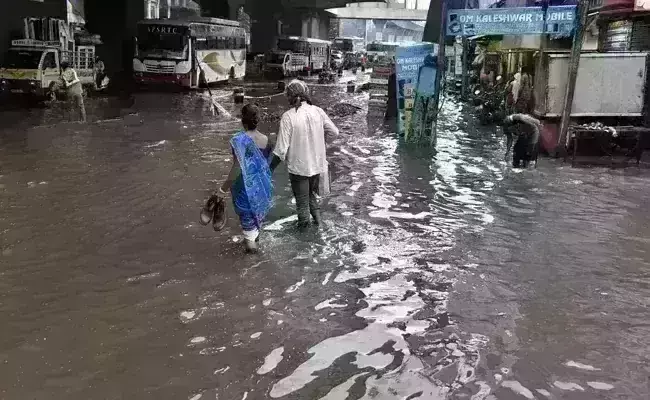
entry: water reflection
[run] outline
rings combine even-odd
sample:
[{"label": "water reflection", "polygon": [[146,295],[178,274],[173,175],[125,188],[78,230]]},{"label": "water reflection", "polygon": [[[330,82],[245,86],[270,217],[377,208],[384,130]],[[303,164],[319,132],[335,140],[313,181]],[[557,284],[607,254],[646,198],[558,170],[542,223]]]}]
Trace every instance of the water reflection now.
[{"label": "water reflection", "polygon": [[[131,111],[138,113],[138,122],[58,126],[47,131],[48,145],[25,151],[26,135],[7,125],[0,152],[0,224],[2,255],[0,313],[9,323],[0,342],[0,373],[15,384],[4,390],[5,398],[251,398],[349,399],[536,398],[647,398],[648,353],[644,341],[649,332],[645,323],[649,291],[646,202],[648,181],[642,171],[575,170],[545,159],[537,168],[514,174],[503,160],[503,144],[493,132],[475,128],[457,103],[446,101],[436,152],[403,148],[365,108],[352,115],[334,118],[343,132],[329,144],[331,168],[334,173],[333,194],[324,201],[327,220],[321,230],[298,235],[291,227],[295,220],[286,171],[276,173],[277,203],[262,239],[262,254],[249,257],[242,255],[237,221],[230,219],[227,229],[217,234],[196,224],[198,209],[209,192],[225,177],[232,155],[226,143],[238,126],[237,109],[224,92],[219,95],[230,117],[209,115],[210,101],[206,94],[138,95]],[[345,93],[345,87],[320,87],[315,102],[326,108],[342,100],[363,108],[365,96]],[[277,98],[256,99],[268,113],[261,130],[273,132],[285,103]],[[264,96],[264,88],[250,91]]]}]

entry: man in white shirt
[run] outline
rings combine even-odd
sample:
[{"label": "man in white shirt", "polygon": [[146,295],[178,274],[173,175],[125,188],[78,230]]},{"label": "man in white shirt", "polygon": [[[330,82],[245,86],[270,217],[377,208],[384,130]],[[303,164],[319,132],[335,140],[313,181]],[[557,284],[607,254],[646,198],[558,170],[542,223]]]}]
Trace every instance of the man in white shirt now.
[{"label": "man in white shirt", "polygon": [[273,159],[270,167],[273,171],[281,161],[286,161],[298,214],[299,225],[304,226],[310,223],[310,213],[317,225],[321,222],[318,200],[316,196],[318,192],[320,174],[327,172],[325,134],[338,135],[339,131],[330,119],[322,109],[311,104],[308,87],[303,81],[295,80],[287,85],[286,94],[292,108],[288,111],[282,117]]},{"label": "man in white shirt", "polygon": [[62,72],[61,76],[67,93],[68,101],[72,101],[72,107],[75,107],[79,110],[81,122],[86,122],[86,114],[83,97],[83,92],[81,83],[75,70],[66,62],[62,62],[61,65]]}]

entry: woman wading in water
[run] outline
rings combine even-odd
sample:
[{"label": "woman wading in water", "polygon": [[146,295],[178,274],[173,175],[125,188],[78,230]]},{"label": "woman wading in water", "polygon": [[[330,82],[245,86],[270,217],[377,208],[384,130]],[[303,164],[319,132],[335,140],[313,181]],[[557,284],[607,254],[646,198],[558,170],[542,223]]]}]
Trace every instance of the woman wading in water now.
[{"label": "woman wading in water", "polygon": [[271,138],[259,132],[257,128],[259,121],[259,109],[256,105],[248,104],[242,108],[242,124],[245,130],[236,134],[230,141],[233,154],[233,164],[226,180],[219,190],[222,195],[230,191],[235,211],[239,218],[243,230],[245,249],[249,252],[256,252],[259,233],[263,222],[272,206],[273,189],[268,159],[274,146]]}]

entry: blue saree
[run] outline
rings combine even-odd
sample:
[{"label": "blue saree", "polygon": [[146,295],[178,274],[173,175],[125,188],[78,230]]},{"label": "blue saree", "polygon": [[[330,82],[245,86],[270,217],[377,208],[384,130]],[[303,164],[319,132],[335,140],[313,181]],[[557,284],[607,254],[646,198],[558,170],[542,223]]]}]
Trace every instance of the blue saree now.
[{"label": "blue saree", "polygon": [[239,217],[244,231],[252,231],[261,228],[263,222],[272,206],[273,187],[271,173],[267,159],[270,152],[270,147],[263,149],[258,148],[253,139],[243,132],[239,132],[230,141],[233,152],[239,163],[241,171],[240,175],[233,184],[231,191],[235,211]]}]

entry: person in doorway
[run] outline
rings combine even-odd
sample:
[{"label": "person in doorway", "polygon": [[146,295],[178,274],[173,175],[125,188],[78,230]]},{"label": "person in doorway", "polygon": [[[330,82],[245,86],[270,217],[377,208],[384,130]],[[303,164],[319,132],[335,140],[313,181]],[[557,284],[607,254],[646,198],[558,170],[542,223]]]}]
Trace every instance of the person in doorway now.
[{"label": "person in doorway", "polygon": [[82,84],[78,77],[77,72],[70,66],[68,62],[62,62],[61,65],[62,72],[61,77],[63,81],[63,84],[66,90],[67,98],[68,102],[70,102],[70,111],[74,110],[76,108],[80,115],[81,122],[86,122],[86,114],[83,96]]},{"label": "person in doorway", "polygon": [[325,134],[338,135],[339,131],[331,120],[321,108],[312,105],[307,85],[303,81],[294,80],[286,87],[286,93],[291,109],[284,113],[281,119],[277,142],[271,163],[272,172],[282,161],[286,161],[297,209],[299,226],[304,227],[310,224],[310,214],[316,224],[320,224],[321,218],[318,200],[316,196],[319,190],[320,175],[328,170],[325,145]]},{"label": "person in doorway", "polygon": [[222,195],[231,192],[233,204],[236,213],[239,217],[243,232],[245,248],[247,252],[253,253],[257,251],[257,242],[262,224],[272,205],[273,188],[268,159],[274,144],[274,138],[260,133],[257,129],[260,118],[260,111],[258,105],[248,104],[241,109],[241,120],[245,131],[237,133],[230,141],[233,154],[233,163],[227,178],[218,191]]},{"label": "person in doorway", "polygon": [[98,90],[102,88],[103,84],[102,84],[105,77],[106,77],[105,68],[104,62],[98,57],[96,57],[94,66],[95,70],[96,80],[96,86]]},{"label": "person in doorway", "polygon": [[507,162],[511,151],[513,151],[512,158],[512,166],[515,168],[526,168],[531,161],[536,161],[538,156],[538,145],[541,127],[541,122],[530,115],[526,114],[513,114],[505,118],[504,125],[504,133],[507,139],[507,146],[505,158]]},{"label": "person in doorway", "polygon": [[532,77],[530,74],[524,71],[521,75],[521,81],[518,94],[515,101],[514,106],[514,113],[533,114],[535,104]]}]

